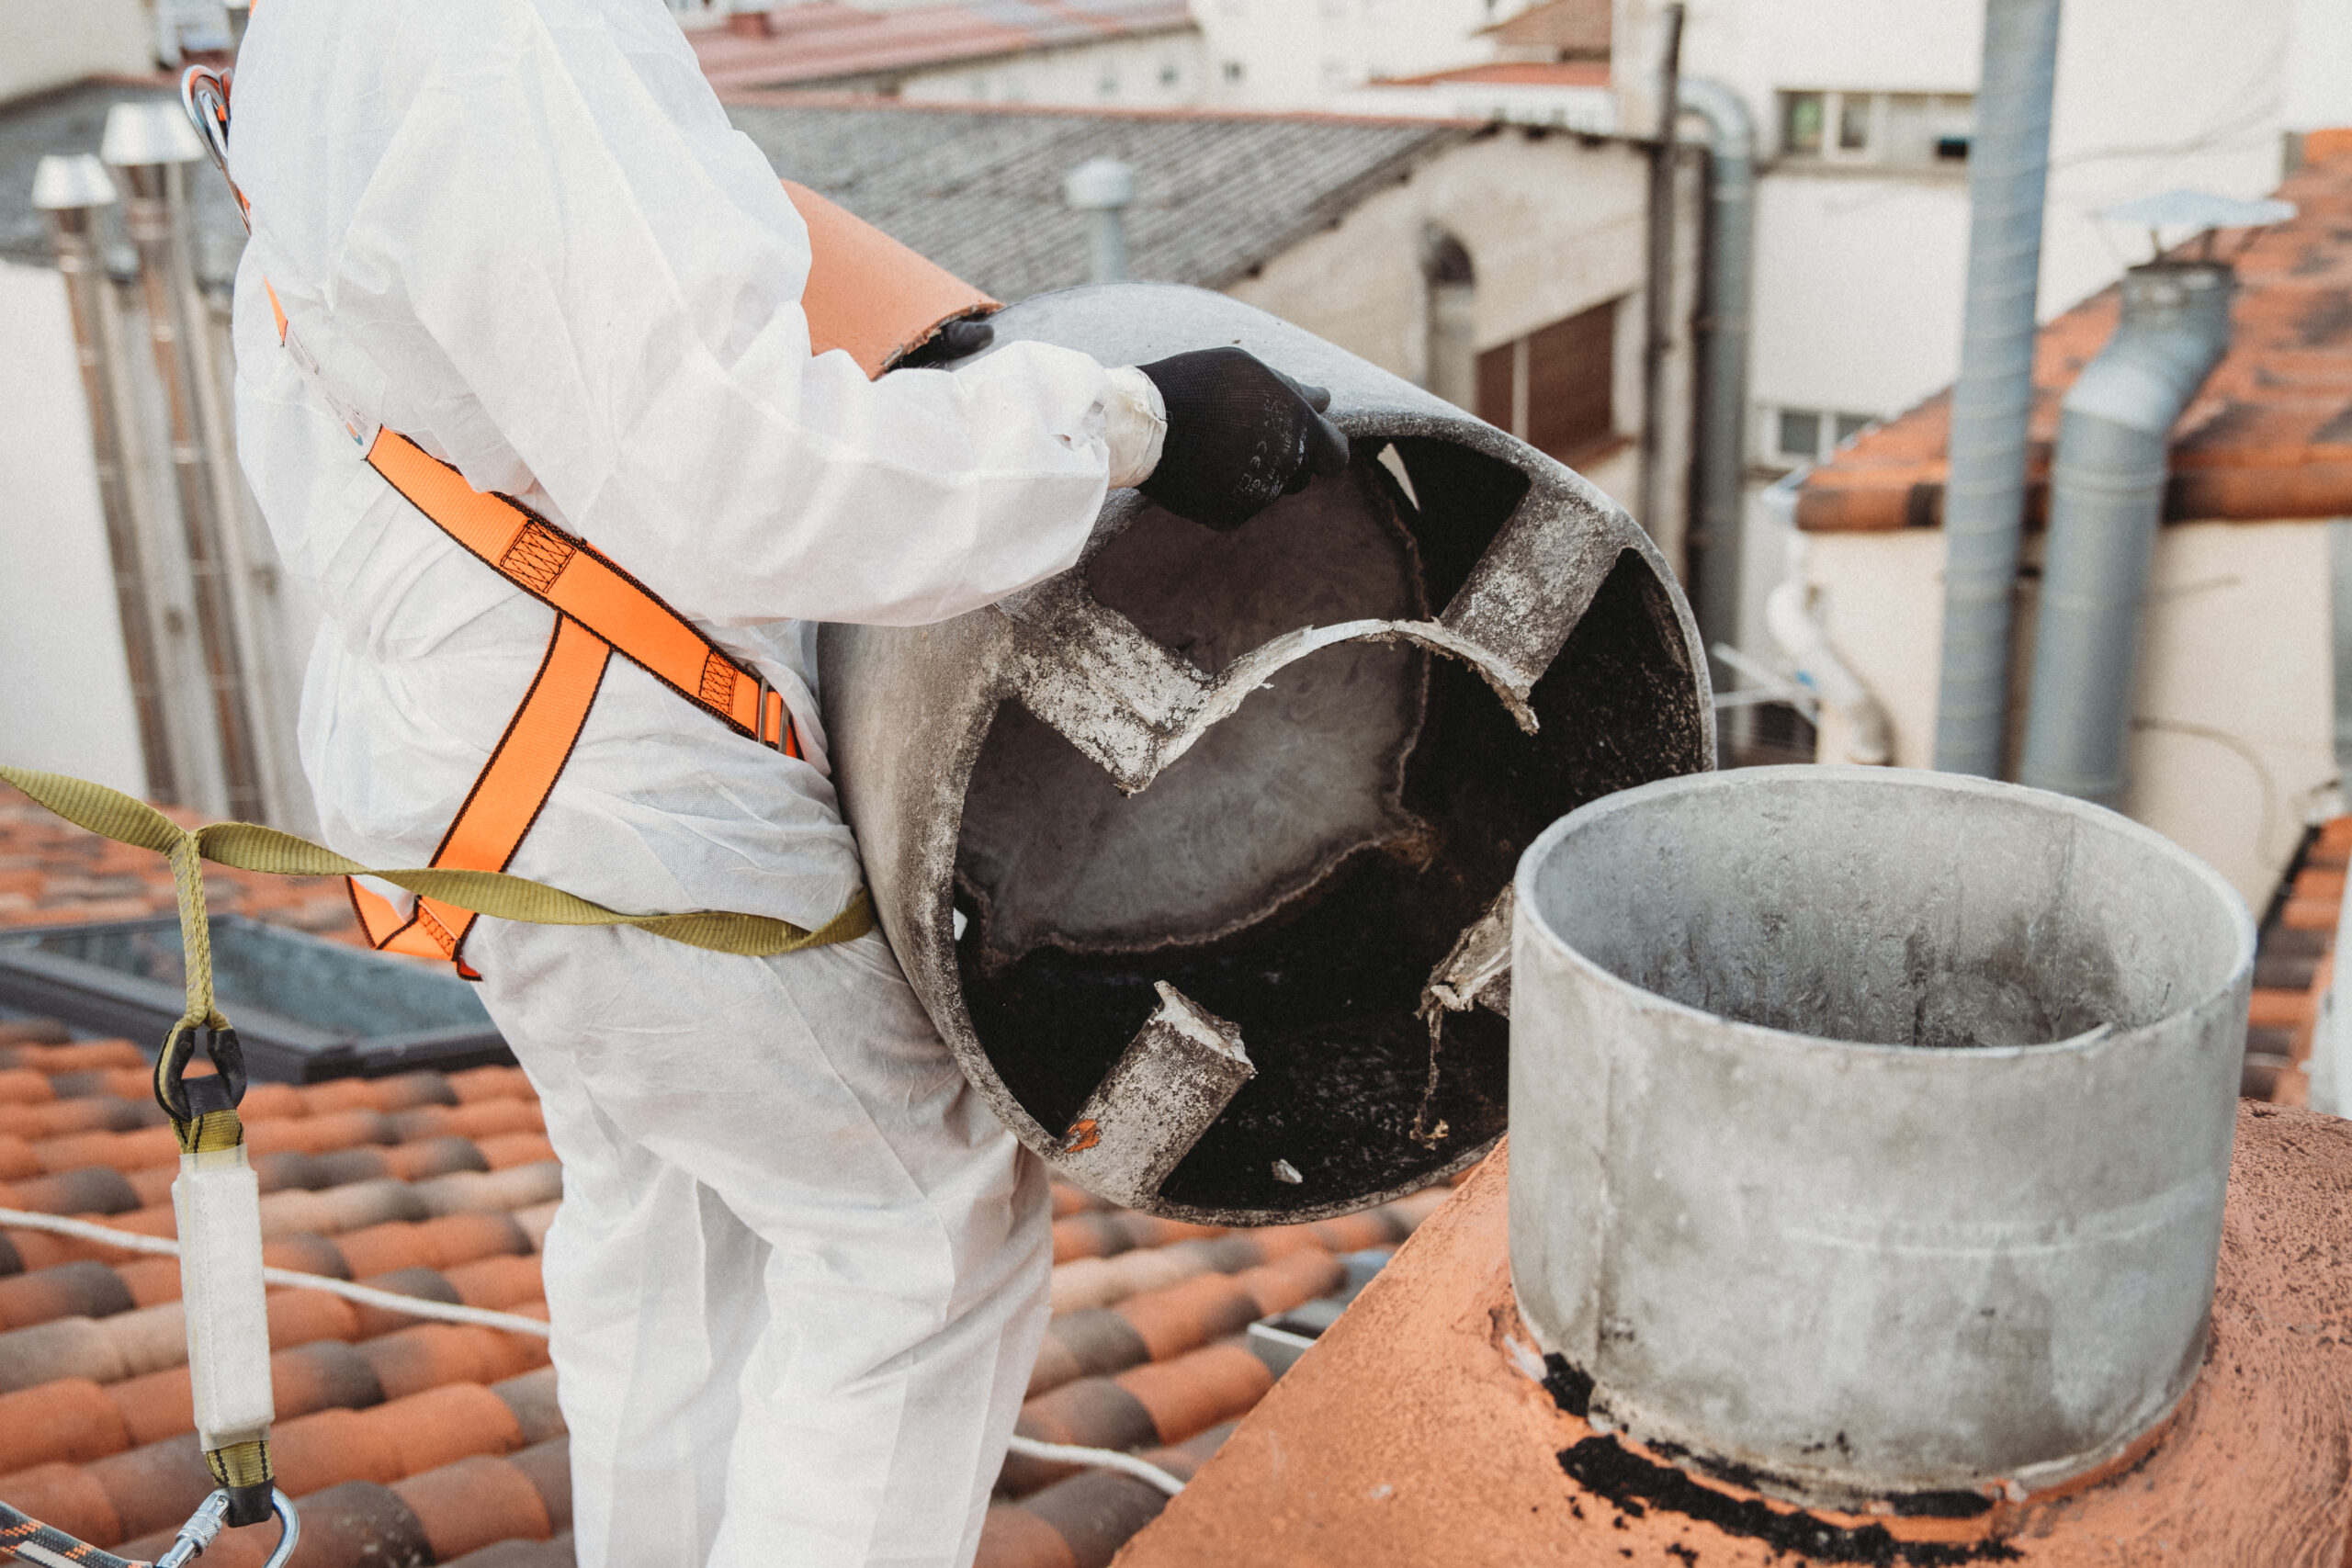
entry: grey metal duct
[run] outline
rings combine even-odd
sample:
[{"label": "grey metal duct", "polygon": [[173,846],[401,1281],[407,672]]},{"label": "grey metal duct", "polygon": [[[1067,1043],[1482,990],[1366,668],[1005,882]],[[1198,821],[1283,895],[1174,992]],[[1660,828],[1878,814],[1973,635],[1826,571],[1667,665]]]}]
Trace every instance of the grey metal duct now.
[{"label": "grey metal duct", "polygon": [[2132,269],[2122,281],[2122,319],[2105,350],[2084,372],[2064,400],[2053,475],[2050,526],[2037,626],[2029,724],[2021,782],[2113,807],[2123,793],[2141,608],[2161,513],[2170,429],[2227,347],[2233,276],[2225,264],[2154,263]]},{"label": "grey metal duct", "polygon": [[1961,370],[1953,389],[1943,523],[1948,553],[1934,761],[1939,769],[1992,777],[1999,773],[2006,734],[2011,608],[2026,491],[2026,445],[2060,0],[1986,0],[1983,65],[1969,155],[1972,215]]},{"label": "grey metal duct", "polygon": [[118,200],[117,188],[95,155],[44,156],[37,169],[33,204],[49,214],[57,265],[65,288],[90,423],[95,475],[107,537],[120,632],[140,739],[147,795],[164,804],[180,804],[183,794],[165,723],[153,622],[137,523],[125,479],[120,434],[117,414],[119,389],[110,362],[109,339],[119,326],[108,321],[107,286],[96,232],[95,211]]},{"label": "grey metal duct", "polygon": [[119,103],[110,110],[100,158],[121,173],[127,187],[126,230],[139,257],[149,338],[169,421],[172,462],[230,815],[243,820],[261,820],[266,810],[242,645],[232,597],[232,569],[218,504],[220,489],[210,472],[190,343],[195,333],[184,247],[185,167],[205,155],[195,131],[175,103]]},{"label": "grey metal duct", "polygon": [[1700,382],[1696,474],[1696,526],[1690,538],[1695,562],[1697,618],[1707,645],[1737,641],[1745,482],[1749,327],[1756,188],[1754,127],[1744,99],[1735,90],[1711,79],[1681,75],[1678,80],[1680,109],[1702,118],[1709,129],[1709,200],[1704,290],[1697,335]]}]

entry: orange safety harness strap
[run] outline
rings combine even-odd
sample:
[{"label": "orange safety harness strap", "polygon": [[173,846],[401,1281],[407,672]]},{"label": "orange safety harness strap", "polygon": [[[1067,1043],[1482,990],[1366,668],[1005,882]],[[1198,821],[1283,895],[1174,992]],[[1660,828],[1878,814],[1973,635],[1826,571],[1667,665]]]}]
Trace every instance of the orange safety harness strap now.
[{"label": "orange safety harness strap", "polygon": [[[396,433],[379,427],[366,443],[368,464],[456,543],[556,613],[554,635],[530,687],[429,863],[435,868],[504,872],[554,788],[583,727],[611,656],[616,651],[741,735],[800,759],[804,750],[780,694],[718,648],[658,595],[594,547],[567,535],[509,496],[474,491],[458,471]],[[346,878],[351,901],[368,941],[375,949],[448,960],[468,979],[481,978],[462,959],[462,946],[478,915],[420,895],[409,915],[355,878]],[[281,342],[314,380],[314,367],[290,332],[273,288],[267,292]]]}]

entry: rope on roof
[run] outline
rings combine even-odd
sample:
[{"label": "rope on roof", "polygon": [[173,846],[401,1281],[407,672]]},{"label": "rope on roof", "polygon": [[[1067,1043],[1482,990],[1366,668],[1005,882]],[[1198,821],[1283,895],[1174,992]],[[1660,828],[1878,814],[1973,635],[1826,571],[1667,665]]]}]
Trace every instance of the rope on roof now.
[{"label": "rope on roof", "polygon": [[[266,1284],[322,1291],[358,1303],[413,1316],[475,1325],[541,1338],[551,1334],[548,1322],[519,1314],[434,1301],[295,1270],[267,1267],[262,1272]],[[182,1249],[176,1241],[57,1215],[0,1208],[0,1226],[42,1231],[131,1251],[179,1258]]]}]

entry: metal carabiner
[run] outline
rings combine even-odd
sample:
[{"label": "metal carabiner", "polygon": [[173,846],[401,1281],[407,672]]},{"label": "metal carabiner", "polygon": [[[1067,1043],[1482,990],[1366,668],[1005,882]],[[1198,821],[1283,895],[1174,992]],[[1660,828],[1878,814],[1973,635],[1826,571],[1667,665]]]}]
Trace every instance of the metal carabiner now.
[{"label": "metal carabiner", "polygon": [[[230,1503],[230,1494],[223,1488],[211,1493],[177,1533],[172,1546],[153,1562],[153,1568],[183,1568],[214,1543],[221,1531]],[[299,1515],[291,1499],[281,1489],[271,1489],[272,1510],[280,1523],[281,1536],[264,1568],[285,1568],[299,1543],[300,1529]]]},{"label": "metal carabiner", "polygon": [[190,67],[181,77],[182,106],[198,130],[209,159],[228,185],[247,230],[251,230],[250,208],[229,170],[228,145],[233,71],[216,71],[201,65]]}]

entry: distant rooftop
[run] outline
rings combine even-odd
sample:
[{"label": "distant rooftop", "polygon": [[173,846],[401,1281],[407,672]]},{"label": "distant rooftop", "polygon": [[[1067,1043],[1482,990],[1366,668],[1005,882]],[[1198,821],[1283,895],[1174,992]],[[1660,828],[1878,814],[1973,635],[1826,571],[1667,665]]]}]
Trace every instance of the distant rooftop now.
[{"label": "distant rooftop", "polygon": [[764,35],[753,27],[700,29],[689,34],[706,74],[717,88],[724,89],[831,85],[1088,43],[1188,29],[1192,25],[1185,0],[979,0],[876,13],[831,0],[811,4],[780,6],[765,13]]},{"label": "distant rooftop", "polygon": [[[899,105],[879,99],[788,94],[735,96],[727,111],[781,174],[802,182],[1005,301],[1086,281],[1088,245],[1084,219],[1064,207],[1059,187],[1069,169],[1098,154],[1118,157],[1134,167],[1137,197],[1126,214],[1131,265],[1137,278],[1223,288],[1436,154],[1478,133],[1478,128],[1445,121],[1186,111],[1088,111]],[[0,111],[0,259],[48,265],[53,258],[43,216],[29,205],[34,170],[42,153],[96,152],[108,107],[119,100],[165,96],[162,86],[92,82]],[[221,180],[199,163],[187,171],[197,216],[198,271],[216,284],[232,276],[245,237]]]},{"label": "distant rooftop", "polygon": [[[2352,132],[2329,131],[2306,138],[2305,164],[2277,193],[2298,208],[2297,217],[2251,235],[2223,232],[2215,254],[2234,256],[2238,285],[2231,347],[2174,427],[2165,516],[2171,521],[2334,518],[2352,513]],[[1951,398],[1947,390],[1854,441],[1807,479],[1799,493],[1797,523],[1810,530],[1871,530],[1941,525]],[[2045,514],[2050,464],[2063,399],[2085,367],[2104,348],[2119,319],[2119,291],[2111,287],[2048,322],[2037,341],[2030,439],[2030,513],[2038,523]]]},{"label": "distant rooftop", "polygon": [[1507,20],[1483,30],[1508,57],[1522,60],[1577,61],[1608,61],[1612,46],[1612,6],[1610,0],[1546,0]]},{"label": "distant rooftop", "polygon": [[1012,300],[1087,280],[1086,220],[1064,207],[1059,187],[1069,168],[1094,156],[1117,157],[1134,169],[1136,197],[1125,214],[1131,268],[1137,278],[1221,288],[1309,234],[1329,226],[1373,191],[1400,180],[1426,159],[1477,133],[1456,123],[1170,111],[1110,113],[883,106],[851,99],[812,103],[741,97],[729,103],[729,115],[776,167],[1001,299]]}]

